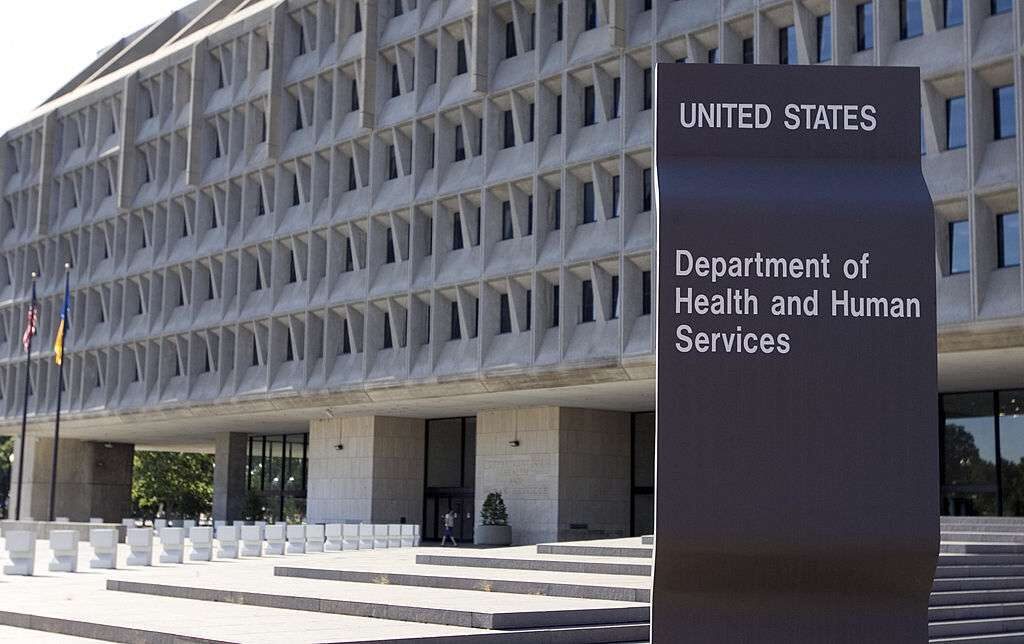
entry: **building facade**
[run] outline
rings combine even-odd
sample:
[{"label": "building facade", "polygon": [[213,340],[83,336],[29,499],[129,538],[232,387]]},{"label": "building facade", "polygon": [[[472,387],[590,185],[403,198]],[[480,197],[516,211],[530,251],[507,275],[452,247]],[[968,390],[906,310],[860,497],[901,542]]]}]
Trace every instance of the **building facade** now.
[{"label": "building facade", "polygon": [[[102,468],[62,467],[62,482],[83,488],[124,479],[125,458],[103,459],[103,449],[203,449],[217,452],[215,516],[237,518],[248,486],[262,493],[272,514],[321,521],[422,522],[429,537],[449,507],[459,511],[458,534],[468,539],[487,491],[503,492],[517,542],[639,534],[652,529],[654,427],[652,106],[655,63],[920,65],[922,73],[922,164],[935,204],[940,369],[943,509],[952,513],[1019,513],[1014,470],[1024,453],[1024,421],[1016,421],[1024,383],[1024,277],[1020,265],[1021,111],[1015,92],[1021,81],[1022,12],[1012,0],[379,0],[201,0],[114,44],[3,138],[0,222],[0,431],[16,434],[27,387],[31,442],[25,515],[44,517],[52,418],[61,392],[63,458],[87,452]],[[71,264],[72,320],[61,379],[49,347],[61,306],[65,263]],[[21,338],[34,270],[42,306],[36,359],[26,368]],[[58,514],[86,516],[85,509],[58,499]],[[104,487],[106,497],[127,494],[124,484]]]}]

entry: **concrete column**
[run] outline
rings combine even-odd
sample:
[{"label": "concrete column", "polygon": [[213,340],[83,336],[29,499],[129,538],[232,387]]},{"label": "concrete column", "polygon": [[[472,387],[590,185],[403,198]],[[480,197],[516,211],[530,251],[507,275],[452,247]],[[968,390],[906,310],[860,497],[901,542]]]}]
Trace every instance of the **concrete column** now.
[{"label": "concrete column", "polygon": [[508,511],[514,544],[624,536],[629,533],[630,473],[629,414],[624,412],[552,407],[484,411],[477,416],[476,501],[477,515],[488,492],[501,491]]},{"label": "concrete column", "polygon": [[215,436],[215,459],[213,513],[214,519],[232,521],[241,518],[241,513],[246,493],[247,483],[246,479],[247,455],[247,433],[222,433]]},{"label": "concrete column", "polygon": [[320,523],[358,520],[377,523],[396,523],[404,519],[411,524],[421,522],[423,505],[425,424],[423,420],[380,416],[361,416],[311,421],[308,452],[307,515],[310,523]]},{"label": "concrete column", "polygon": [[[134,449],[134,445],[121,443],[103,443],[61,438],[59,452],[55,516],[66,516],[75,521],[86,521],[91,517],[102,517],[109,522],[118,522],[131,513],[131,489]],[[47,520],[48,512],[53,438],[28,436],[25,451],[21,519]],[[13,518],[16,503],[18,471],[18,439],[15,439],[15,461],[13,466],[8,507]]]}]

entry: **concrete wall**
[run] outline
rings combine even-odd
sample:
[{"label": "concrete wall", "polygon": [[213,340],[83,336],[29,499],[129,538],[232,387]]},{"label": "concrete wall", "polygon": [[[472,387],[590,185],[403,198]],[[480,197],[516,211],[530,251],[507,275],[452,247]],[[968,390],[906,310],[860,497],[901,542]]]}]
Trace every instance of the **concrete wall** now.
[{"label": "concrete wall", "polygon": [[[118,522],[131,512],[131,489],[134,445],[121,443],[101,443],[62,438],[59,448],[55,516],[65,516],[74,521],[86,521],[91,517],[101,517],[110,522]],[[48,516],[53,439],[29,436],[26,443],[21,519],[31,518],[44,521]],[[17,492],[19,444],[16,438],[9,507],[13,518]]]},{"label": "concrete wall", "polygon": [[240,519],[246,494],[247,482],[247,466],[248,456],[247,452],[248,438],[247,433],[225,433],[215,436],[215,458],[213,512],[214,519],[231,521]]},{"label": "concrete wall", "polygon": [[404,516],[409,523],[419,523],[422,516],[424,464],[424,420],[373,416],[352,417],[314,420],[310,424],[308,458],[307,515],[310,522],[344,521],[397,522]]}]

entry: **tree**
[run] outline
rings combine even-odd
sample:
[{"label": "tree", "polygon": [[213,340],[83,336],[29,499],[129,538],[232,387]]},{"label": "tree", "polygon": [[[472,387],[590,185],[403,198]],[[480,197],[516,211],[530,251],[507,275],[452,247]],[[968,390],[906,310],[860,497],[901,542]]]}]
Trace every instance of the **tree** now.
[{"label": "tree", "polygon": [[508,524],[508,515],[507,510],[500,492],[491,492],[486,497],[481,510],[481,517],[482,525],[504,526]]},{"label": "tree", "polygon": [[9,437],[0,437],[0,518],[6,518],[11,510],[7,506],[11,482],[12,466],[12,460],[14,444],[14,439]]},{"label": "tree", "polygon": [[188,517],[197,517],[202,513],[209,514],[212,508],[214,455],[190,453],[135,451],[132,493],[133,505],[137,513],[148,518],[156,517],[162,509],[165,516]]}]

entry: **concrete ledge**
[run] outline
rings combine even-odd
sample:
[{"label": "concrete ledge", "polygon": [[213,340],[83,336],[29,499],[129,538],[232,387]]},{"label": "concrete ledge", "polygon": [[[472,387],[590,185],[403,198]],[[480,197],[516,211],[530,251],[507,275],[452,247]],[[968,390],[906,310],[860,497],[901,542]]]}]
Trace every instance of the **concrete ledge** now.
[{"label": "concrete ledge", "polygon": [[510,569],[603,574],[614,574],[640,576],[649,576],[652,572],[652,566],[645,564],[635,564],[577,561],[542,560],[487,557],[434,555],[421,554],[416,556],[416,564],[459,566]]},{"label": "concrete ledge", "polygon": [[997,555],[1001,554],[1012,555],[1024,555],[1024,543],[1006,543],[986,542],[978,543],[964,542],[956,543],[942,542],[940,545],[940,554],[972,554],[977,555],[988,554]]},{"label": "concrete ledge", "polygon": [[962,620],[955,620],[944,622],[929,623],[929,637],[933,642],[935,638],[965,636],[964,642],[977,642],[988,641],[983,635],[1024,631],[1024,616],[1002,619]]},{"label": "concrete ledge", "polygon": [[34,532],[37,539],[42,540],[49,539],[49,533],[53,530],[71,530],[76,531],[80,542],[89,542],[90,530],[99,528],[112,529],[117,531],[119,543],[124,543],[126,529],[124,525],[113,523],[65,522],[0,520],[0,536],[10,531],[25,531]]},{"label": "concrete ledge", "polygon": [[644,545],[654,545],[654,535],[645,535],[641,537],[641,543]]},{"label": "concrete ledge", "polygon": [[119,626],[100,624],[78,620],[31,615],[0,610],[0,624],[26,629],[63,635],[134,644],[235,644],[230,641],[200,638]]},{"label": "concrete ledge", "polygon": [[279,566],[274,569],[275,576],[389,585],[396,585],[505,593],[622,601],[646,603],[650,601],[650,589],[631,588],[508,580],[438,576],[431,575],[404,574]]},{"label": "concrete ledge", "polygon": [[639,558],[653,558],[653,549],[648,547],[630,547],[608,546],[589,546],[558,544],[538,544],[537,549],[538,554],[570,555],[579,556],[614,557]]}]

